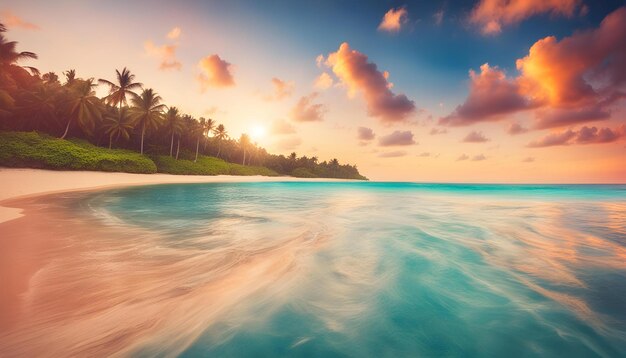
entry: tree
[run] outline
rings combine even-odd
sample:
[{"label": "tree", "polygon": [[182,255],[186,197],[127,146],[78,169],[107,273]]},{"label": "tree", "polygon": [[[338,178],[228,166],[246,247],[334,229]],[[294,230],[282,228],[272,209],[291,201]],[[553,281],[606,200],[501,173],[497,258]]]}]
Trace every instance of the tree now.
[{"label": "tree", "polygon": [[160,123],[162,118],[162,111],[166,108],[165,104],[161,104],[162,98],[150,88],[148,89],[144,89],[141,95],[133,97],[131,100],[133,107],[131,110],[131,116],[135,122],[141,129],[141,142],[140,153],[143,154],[144,148],[144,139],[146,130],[156,129]]},{"label": "tree", "polygon": [[178,109],[175,107],[170,107],[165,115],[165,125],[167,132],[171,135],[170,150],[170,158],[173,154],[173,150],[174,136],[176,135],[180,135],[182,128],[182,124]]},{"label": "tree", "polygon": [[73,85],[76,79],[76,71],[73,69],[71,69],[62,73],[66,76],[66,82],[65,84],[69,86]]},{"label": "tree", "polygon": [[226,139],[228,136],[227,132],[223,124],[219,124],[213,131],[214,135],[214,137],[218,142],[218,148],[217,157],[219,158],[220,156],[222,141]]},{"label": "tree", "polygon": [[138,82],[133,82],[135,77],[125,66],[122,71],[116,70],[116,77],[117,84],[105,79],[99,79],[99,83],[104,85],[109,86],[109,95],[105,97],[105,101],[113,106],[118,105],[121,109],[122,104],[127,105],[127,96],[133,98],[138,96],[133,90],[141,89],[142,84]]},{"label": "tree", "polygon": [[[201,117],[200,119],[200,123],[203,128],[203,135],[206,140],[215,126],[215,122],[213,119],[209,118],[210,119],[205,119]],[[204,143],[204,149],[203,149],[206,153],[206,141]]]},{"label": "tree", "polygon": [[62,140],[68,135],[71,122],[76,121],[82,130],[90,136],[93,132],[96,118],[101,117],[102,103],[99,98],[95,96],[93,78],[86,80],[78,80],[69,90],[67,94],[69,98],[66,103],[67,111],[69,119],[64,133],[61,137]]},{"label": "tree", "polygon": [[246,159],[246,155],[247,149],[250,145],[250,139],[248,135],[246,134],[242,134],[239,141],[239,144],[243,151],[243,158],[242,165],[245,165]]},{"label": "tree", "polygon": [[202,117],[200,122],[196,121],[191,128],[194,137],[196,137],[196,150],[194,162],[196,162],[198,158],[199,147],[200,139],[205,137],[205,123],[203,123],[203,119]]},{"label": "tree", "polygon": [[112,107],[113,110],[105,118],[103,125],[105,132],[109,137],[109,149],[111,149],[114,136],[117,142],[121,137],[128,140],[135,125],[127,108],[117,109]]}]

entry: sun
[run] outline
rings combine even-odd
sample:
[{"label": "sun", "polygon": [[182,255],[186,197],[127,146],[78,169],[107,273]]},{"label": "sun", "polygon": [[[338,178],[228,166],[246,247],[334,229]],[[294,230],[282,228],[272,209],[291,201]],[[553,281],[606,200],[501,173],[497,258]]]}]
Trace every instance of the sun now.
[{"label": "sun", "polygon": [[266,135],[266,128],[260,125],[255,125],[250,128],[250,135],[253,139],[258,140],[264,138]]}]

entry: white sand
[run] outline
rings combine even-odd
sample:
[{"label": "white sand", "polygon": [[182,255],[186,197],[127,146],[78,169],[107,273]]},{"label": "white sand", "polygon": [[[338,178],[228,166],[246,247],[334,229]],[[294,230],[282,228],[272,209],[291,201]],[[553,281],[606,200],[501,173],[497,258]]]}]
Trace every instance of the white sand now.
[{"label": "white sand", "polygon": [[[261,182],[284,181],[335,181],[332,179],[303,179],[291,177],[236,176],[209,176],[187,175],[148,174],[112,173],[85,171],[57,171],[33,169],[15,169],[1,168],[0,173],[0,202],[9,199],[60,192],[80,190],[89,190],[125,186],[173,183],[199,183],[222,182]],[[0,206],[0,223],[20,217],[21,209]]]}]

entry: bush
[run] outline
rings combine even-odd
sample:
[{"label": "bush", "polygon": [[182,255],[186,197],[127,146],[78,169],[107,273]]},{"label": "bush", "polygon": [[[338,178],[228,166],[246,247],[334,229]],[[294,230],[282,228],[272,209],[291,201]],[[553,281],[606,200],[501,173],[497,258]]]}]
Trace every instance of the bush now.
[{"label": "bush", "polygon": [[153,158],[158,168],[158,172],[171,174],[184,175],[252,175],[277,176],[278,174],[274,171],[264,167],[243,166],[238,164],[230,163],[218,158],[205,156],[200,155],[197,161],[181,159],[177,160],[168,156],[157,156]]},{"label": "bush", "polygon": [[292,176],[302,178],[314,178],[319,177],[313,173],[309,170],[306,168],[300,167],[295,169],[294,169],[291,174]]},{"label": "bush", "polygon": [[157,169],[155,163],[147,157],[133,151],[101,148],[82,140],[64,140],[33,132],[0,132],[0,165],[10,167],[23,167],[62,170],[86,170],[116,172],[143,173],[155,173]]}]

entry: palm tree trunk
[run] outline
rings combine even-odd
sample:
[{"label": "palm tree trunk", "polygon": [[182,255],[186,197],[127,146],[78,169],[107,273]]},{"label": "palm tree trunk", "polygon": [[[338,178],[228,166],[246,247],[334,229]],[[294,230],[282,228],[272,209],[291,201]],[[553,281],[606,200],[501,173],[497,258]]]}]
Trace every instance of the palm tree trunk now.
[{"label": "palm tree trunk", "polygon": [[180,142],[180,135],[179,138],[177,140],[177,146],[176,159],[177,161],[179,156]]},{"label": "palm tree trunk", "polygon": [[196,162],[198,157],[199,143],[200,139],[198,137],[197,141],[196,152],[194,162]]},{"label": "palm tree trunk", "polygon": [[172,132],[171,140],[170,151],[170,157],[172,157],[173,148],[174,132]]},{"label": "palm tree trunk", "polygon": [[243,158],[242,165],[245,165],[246,153],[245,149],[244,148],[243,155],[244,153]]},{"label": "palm tree trunk", "polygon": [[218,143],[218,148],[217,157],[219,158],[221,150],[221,140],[219,144]]},{"label": "palm tree trunk", "polygon": [[69,120],[64,133],[60,138],[60,139],[64,139],[68,133],[71,121],[71,119]]},{"label": "palm tree trunk", "polygon": [[109,149],[113,148],[112,147],[112,133],[109,137]]},{"label": "palm tree trunk", "polygon": [[141,144],[141,148],[140,152],[143,156],[144,141],[145,129],[145,122],[142,127]]}]

